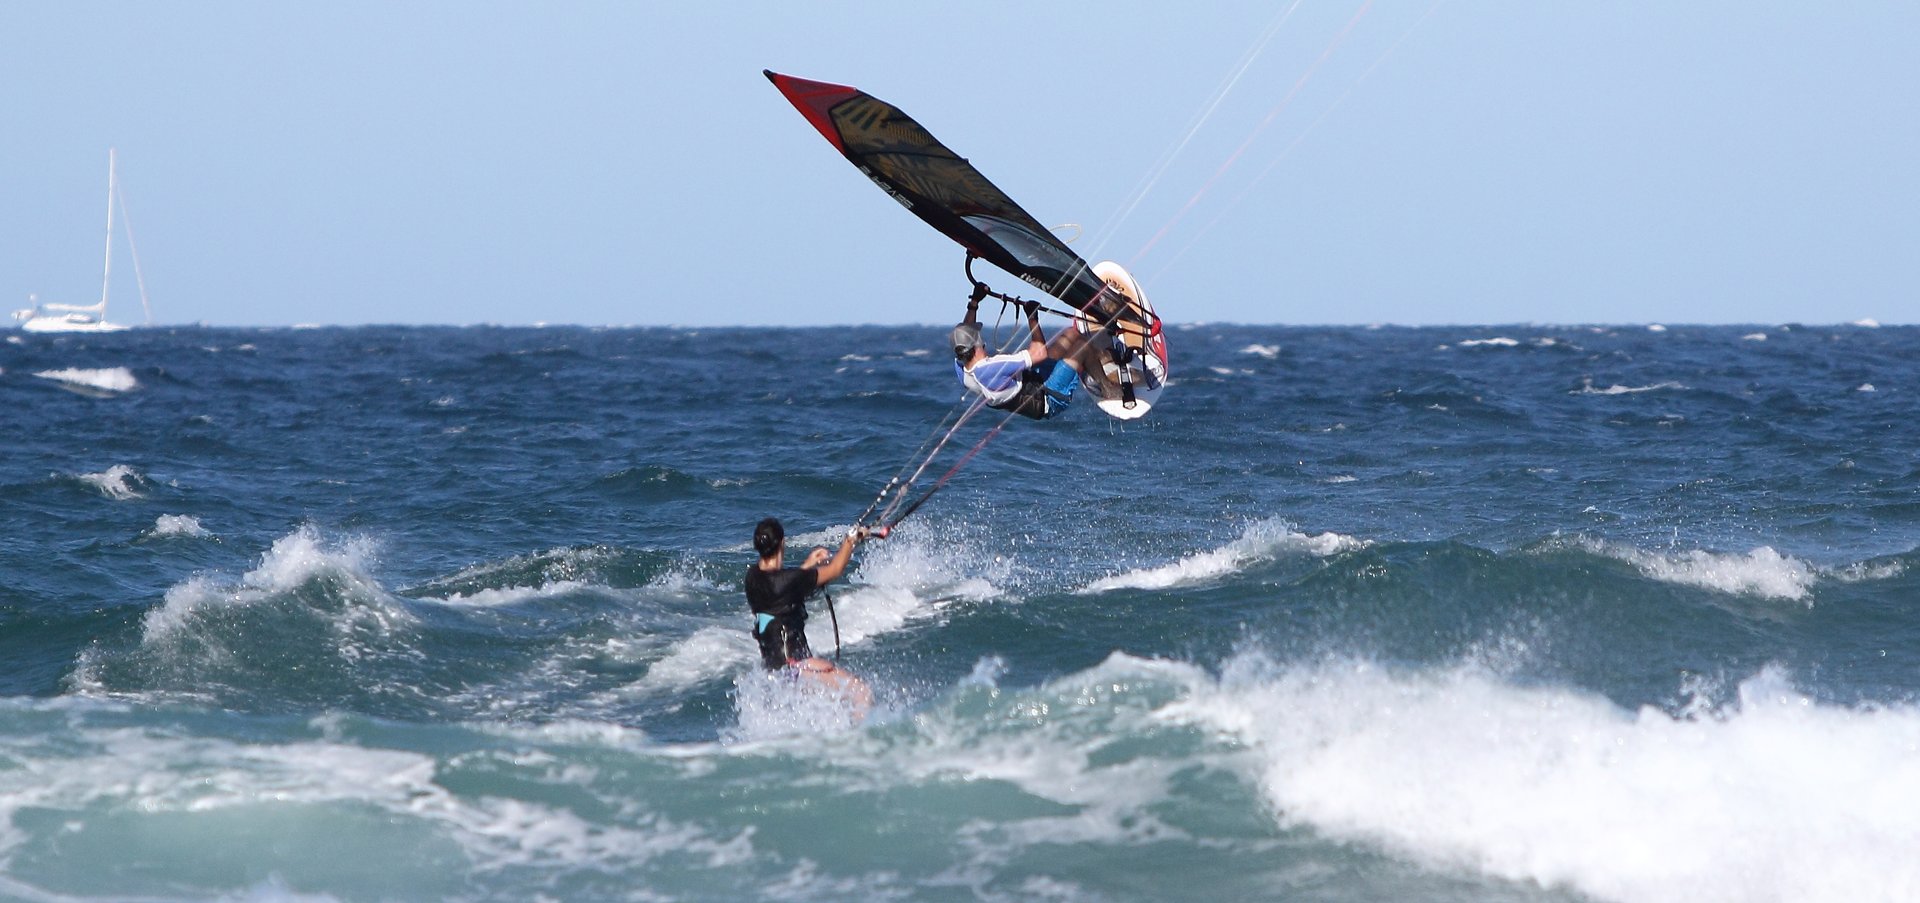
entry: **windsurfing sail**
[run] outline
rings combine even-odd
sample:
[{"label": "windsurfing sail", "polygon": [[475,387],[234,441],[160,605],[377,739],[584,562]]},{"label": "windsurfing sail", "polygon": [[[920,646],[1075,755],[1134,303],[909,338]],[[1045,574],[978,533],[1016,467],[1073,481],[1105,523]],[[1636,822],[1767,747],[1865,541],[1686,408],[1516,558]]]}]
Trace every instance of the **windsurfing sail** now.
[{"label": "windsurfing sail", "polygon": [[[1136,283],[1120,265],[1108,261],[1092,267],[977,170],[900,109],[851,87],[763,71],[770,81],[843,156],[895,201],[967,250],[974,305],[989,296],[1028,306],[1030,315],[1039,303],[992,291],[972,275],[971,262],[978,257],[1070,305],[1073,328],[1086,338],[1076,371],[1103,411],[1120,420],[1145,415],[1166,383],[1166,343],[1160,320]],[[934,495],[991,440],[1014,414],[1010,410],[929,488],[909,503],[914,484],[966,422],[988,404],[980,395],[949,425],[944,421],[911,460],[878,494],[855,524],[865,527],[871,518],[878,535],[884,536]]]},{"label": "windsurfing sail", "polygon": [[764,70],[766,76],[824,137],[877,186],[919,218],[967,249],[975,303],[989,295],[1010,303],[1033,303],[994,291],[972,277],[971,262],[977,256],[1070,305],[1075,327],[1092,337],[1102,330],[1112,343],[1109,361],[1077,368],[1084,384],[1100,399],[1101,410],[1119,419],[1134,419],[1148,412],[1167,379],[1166,341],[1159,318],[1132,277],[1119,265],[1108,261],[1092,267],[978,171],[901,110],[852,87],[804,79]]},{"label": "windsurfing sail", "polygon": [[877,186],[918,217],[980,258],[1086,313],[1105,287],[1089,265],[964,159],[934,138],[924,127],[896,107],[852,87],[804,79],[765,70],[766,76],[824,137]]}]

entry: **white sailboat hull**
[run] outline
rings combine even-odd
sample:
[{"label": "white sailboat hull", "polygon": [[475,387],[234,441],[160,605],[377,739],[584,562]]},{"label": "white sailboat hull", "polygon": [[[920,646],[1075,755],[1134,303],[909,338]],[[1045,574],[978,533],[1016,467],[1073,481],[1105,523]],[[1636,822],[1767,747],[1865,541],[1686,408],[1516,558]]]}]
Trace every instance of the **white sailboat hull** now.
[{"label": "white sailboat hull", "polygon": [[39,315],[26,318],[20,327],[23,332],[42,333],[106,333],[129,330],[129,326],[96,319],[87,315],[73,314],[63,315]]}]

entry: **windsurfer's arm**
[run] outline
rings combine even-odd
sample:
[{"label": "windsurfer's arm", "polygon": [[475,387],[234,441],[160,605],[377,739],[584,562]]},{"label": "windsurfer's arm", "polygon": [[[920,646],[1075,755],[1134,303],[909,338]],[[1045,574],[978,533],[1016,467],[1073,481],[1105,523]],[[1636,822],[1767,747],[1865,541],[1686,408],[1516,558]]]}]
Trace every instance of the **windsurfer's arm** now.
[{"label": "windsurfer's arm", "polygon": [[816,577],[817,585],[824,585],[840,577],[849,563],[854,546],[866,537],[867,531],[863,528],[855,528],[843,541],[837,551],[829,561],[816,569]]},{"label": "windsurfer's arm", "polygon": [[1029,353],[1032,365],[1037,365],[1049,358],[1047,344],[1040,323],[1037,302],[1026,302],[1026,309],[1030,331],[1030,344]]}]

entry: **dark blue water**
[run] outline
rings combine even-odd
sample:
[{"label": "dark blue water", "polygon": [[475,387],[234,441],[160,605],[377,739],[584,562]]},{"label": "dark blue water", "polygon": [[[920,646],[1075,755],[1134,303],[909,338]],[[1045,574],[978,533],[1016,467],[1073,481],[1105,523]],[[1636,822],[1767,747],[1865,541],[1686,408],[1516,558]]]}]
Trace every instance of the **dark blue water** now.
[{"label": "dark blue water", "polygon": [[[1702,901],[1920,900],[1920,328],[1841,327],[1324,329],[1192,325],[1169,333],[1174,381],[1148,419],[1123,425],[1082,404],[1059,421],[1012,423],[891,539],[867,544],[836,600],[843,665],[870,681],[880,702],[866,722],[758,674],[739,582],[755,520],[781,516],[797,550],[839,537],[959,399],[936,327],[779,330],[410,329],[151,330],[97,337],[9,336],[0,354],[0,896],[21,899],[621,899]],[[832,628],[816,602],[814,648],[832,651]],[[955,439],[948,460],[983,434],[985,417]]]}]

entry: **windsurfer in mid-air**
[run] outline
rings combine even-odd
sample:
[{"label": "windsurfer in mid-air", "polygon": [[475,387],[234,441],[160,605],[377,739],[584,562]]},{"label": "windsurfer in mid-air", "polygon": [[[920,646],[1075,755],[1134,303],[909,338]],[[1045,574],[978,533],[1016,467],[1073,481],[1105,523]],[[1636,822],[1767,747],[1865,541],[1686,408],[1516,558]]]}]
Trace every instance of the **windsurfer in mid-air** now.
[{"label": "windsurfer in mid-air", "polygon": [[745,580],[745,592],[755,620],[753,634],[758,643],[764,666],[772,672],[787,668],[791,674],[814,681],[842,695],[861,716],[871,707],[871,693],[865,682],[812,653],[805,634],[807,596],[844,573],[855,546],[869,536],[866,528],[855,528],[831,556],[825,548],[814,548],[799,568],[784,568],[784,529],[780,521],[770,516],[758,522],[752,540],[760,561],[748,568]]},{"label": "windsurfer in mid-air", "polygon": [[1027,316],[1030,339],[1028,347],[1018,352],[989,356],[983,346],[977,298],[968,303],[966,318],[952,330],[951,339],[957,377],[968,391],[980,395],[989,406],[1040,420],[1056,416],[1068,409],[1086,366],[1099,366],[1094,340],[1110,336],[1104,328],[1085,335],[1070,325],[1058,332],[1050,343],[1045,337],[1039,322],[1039,304],[1030,301],[1020,303]]}]

